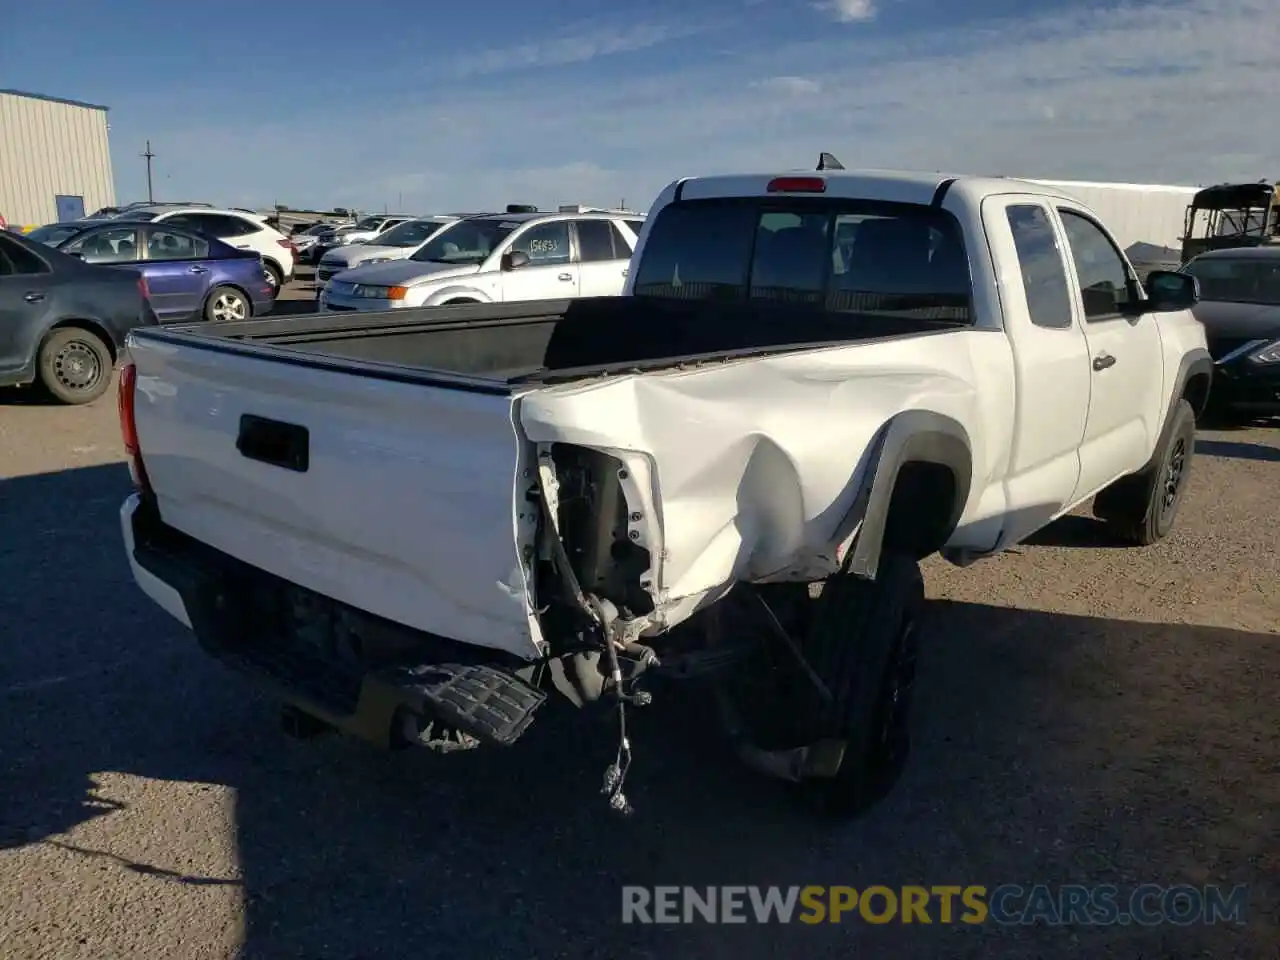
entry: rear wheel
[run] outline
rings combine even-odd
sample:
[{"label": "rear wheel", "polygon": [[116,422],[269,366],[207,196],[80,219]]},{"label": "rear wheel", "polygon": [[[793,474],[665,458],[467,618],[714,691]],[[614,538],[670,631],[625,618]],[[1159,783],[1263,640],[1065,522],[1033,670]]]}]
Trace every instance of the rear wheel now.
[{"label": "rear wheel", "polygon": [[53,331],[42,344],[38,359],[39,380],[44,389],[58,401],[65,404],[84,404],[97,399],[108,389],[113,367],[111,353],[102,339],[89,331],[73,327],[64,327]]},{"label": "rear wheel", "polygon": [[283,273],[280,267],[270,260],[263,260],[264,271],[270,284],[271,284],[278,296],[283,284]]},{"label": "rear wheel", "polygon": [[815,734],[845,740],[844,758],[835,777],[808,781],[806,789],[823,812],[848,818],[862,813],[893,789],[905,767],[910,749],[910,714],[913,696],[920,621],[924,604],[924,588],[918,562],[910,555],[889,553],[882,556],[875,581],[840,574],[828,579],[803,646],[806,656],[834,697],[818,711]]},{"label": "rear wheel", "polygon": [[[753,751],[762,751],[775,757],[763,766],[775,770],[792,765],[785,759],[804,746],[830,757],[830,745],[843,743],[843,754],[834,776],[808,776],[799,787],[823,813],[850,818],[864,812],[890,791],[904,769],[910,746],[909,722],[918,642],[918,625],[924,602],[923,581],[915,558],[890,552],[882,557],[875,582],[840,573],[827,579],[818,598],[810,600],[805,585],[775,585],[754,590],[759,596],[751,606],[725,598],[716,628],[718,637],[730,632],[740,638],[781,629],[795,639],[796,651],[776,638],[755,645],[758,652],[731,673],[723,689],[729,703],[732,732],[746,739]],[[763,598],[770,611],[752,624],[749,619]]]},{"label": "rear wheel", "polygon": [[210,322],[234,322],[249,319],[252,315],[252,307],[248,299],[241,291],[229,286],[221,286],[214,289],[207,298],[204,310],[205,319]]}]

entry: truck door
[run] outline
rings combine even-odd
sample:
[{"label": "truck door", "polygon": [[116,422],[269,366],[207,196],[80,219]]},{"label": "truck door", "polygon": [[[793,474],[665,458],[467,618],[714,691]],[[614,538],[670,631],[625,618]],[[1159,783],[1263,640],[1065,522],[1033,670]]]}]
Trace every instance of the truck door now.
[{"label": "truck door", "polygon": [[1086,498],[1120,476],[1140,469],[1149,459],[1161,428],[1164,369],[1160,337],[1154,316],[1126,313],[1127,305],[1142,296],[1135,275],[1109,233],[1084,210],[1059,201],[1057,212],[1071,257],[1073,294],[1078,317],[1082,320],[1089,352],[1090,397],[1087,423],[1080,452],[1081,472],[1072,501]]},{"label": "truck door", "polygon": [[566,219],[537,224],[516,235],[507,250],[527,253],[529,260],[527,264],[501,273],[502,302],[571,298],[579,297],[580,265],[571,261],[569,225]]},{"label": "truck door", "polygon": [[1015,423],[1006,483],[1008,520],[1000,538],[1003,544],[1016,543],[1067,508],[1080,479],[1080,448],[1086,427],[1090,386],[1088,346],[1073,304],[1068,255],[1050,205],[1043,196],[999,195],[983,202],[983,219],[996,263],[1007,338],[1013,355],[1015,375]]}]

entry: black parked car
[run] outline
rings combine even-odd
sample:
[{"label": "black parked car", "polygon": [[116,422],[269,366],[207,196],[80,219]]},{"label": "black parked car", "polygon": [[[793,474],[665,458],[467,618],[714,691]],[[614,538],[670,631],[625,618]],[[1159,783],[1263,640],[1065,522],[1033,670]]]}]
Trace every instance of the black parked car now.
[{"label": "black parked car", "polygon": [[157,324],[144,277],[138,272],[91,265],[15,234],[0,233],[0,387],[38,383],[62,403],[79,404],[99,398],[107,389],[127,333],[135,327]]},{"label": "black parked car", "polygon": [[1222,419],[1238,419],[1262,415],[1280,415],[1280,245],[1222,249],[1204,253],[1190,260],[1182,269],[1198,279],[1201,300],[1194,308],[1194,315],[1203,323],[1210,352],[1216,364],[1209,402],[1210,411]]}]

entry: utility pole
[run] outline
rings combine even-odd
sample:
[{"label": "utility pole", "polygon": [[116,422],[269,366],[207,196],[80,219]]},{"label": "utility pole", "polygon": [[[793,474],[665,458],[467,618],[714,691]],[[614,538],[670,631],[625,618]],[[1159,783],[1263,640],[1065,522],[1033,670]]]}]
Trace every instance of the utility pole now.
[{"label": "utility pole", "polygon": [[149,204],[154,201],[153,193],[152,172],[152,161],[155,156],[151,149],[150,141],[146,140],[146,151],[141,156],[145,158],[146,162],[147,176],[148,200]]}]

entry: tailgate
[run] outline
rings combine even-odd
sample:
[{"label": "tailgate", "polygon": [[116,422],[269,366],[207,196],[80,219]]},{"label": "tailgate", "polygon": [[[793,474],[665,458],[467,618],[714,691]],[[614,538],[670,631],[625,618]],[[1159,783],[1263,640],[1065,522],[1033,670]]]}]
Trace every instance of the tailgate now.
[{"label": "tailgate", "polygon": [[142,456],[164,522],[232,556],[292,582],[374,614],[454,640],[501,649],[529,659],[538,653],[517,542],[515,489],[522,462],[510,396],[388,380],[291,362],[289,357],[259,357],[139,338],[130,349],[137,368],[136,421]]}]

